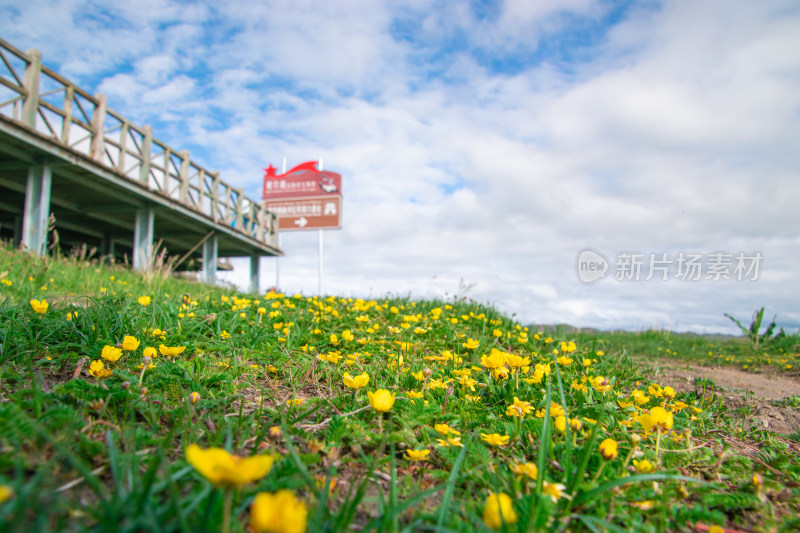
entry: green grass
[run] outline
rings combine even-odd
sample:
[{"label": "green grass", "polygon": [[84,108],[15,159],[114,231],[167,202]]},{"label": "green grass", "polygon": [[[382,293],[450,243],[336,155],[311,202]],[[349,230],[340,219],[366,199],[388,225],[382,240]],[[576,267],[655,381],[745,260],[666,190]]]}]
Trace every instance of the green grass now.
[{"label": "green grass", "polygon": [[[161,276],[145,279],[125,269],[67,258],[37,258],[2,248],[0,256],[0,362],[0,483],[14,493],[0,505],[0,531],[246,531],[255,494],[288,489],[308,507],[308,531],[489,531],[481,516],[490,491],[510,495],[517,520],[505,520],[506,531],[683,531],[696,524],[739,526],[761,531],[798,529],[800,510],[798,434],[786,439],[733,421],[717,396],[676,395],[649,380],[631,356],[683,357],[712,362],[717,352],[730,363],[797,367],[796,339],[750,354],[740,343],[656,332],[574,335],[531,332],[493,309],[461,301],[363,300],[275,294],[250,295]],[[275,454],[277,459],[266,476],[231,490],[216,487],[186,461],[185,450],[190,445],[223,448],[238,455]],[[103,347],[120,344],[129,335],[141,342],[115,362],[103,362],[112,374],[102,380],[89,375],[89,362],[99,360]],[[646,434],[637,416],[661,404],[674,415],[672,428]],[[496,349],[507,366],[510,354],[530,358],[527,368],[493,375],[481,361]],[[365,391],[390,389],[398,398],[385,415],[370,408]],[[178,356],[157,355],[142,375],[144,348],[186,346]],[[369,374],[369,384],[356,392],[343,386],[343,374]],[[618,443],[618,455],[606,462],[597,446],[608,437]],[[534,477],[518,476],[510,468],[528,462],[538,467]],[[424,462],[406,459],[407,449],[431,451]],[[489,445],[481,435],[509,436],[504,446]],[[531,404],[525,417],[513,416],[515,400]],[[47,298],[47,312],[36,314],[28,301]],[[444,423],[460,433],[443,437],[433,426]],[[638,473],[632,466],[646,458],[656,469]],[[558,413],[576,422],[559,432]],[[141,296],[150,296],[149,306],[138,303]]]}]

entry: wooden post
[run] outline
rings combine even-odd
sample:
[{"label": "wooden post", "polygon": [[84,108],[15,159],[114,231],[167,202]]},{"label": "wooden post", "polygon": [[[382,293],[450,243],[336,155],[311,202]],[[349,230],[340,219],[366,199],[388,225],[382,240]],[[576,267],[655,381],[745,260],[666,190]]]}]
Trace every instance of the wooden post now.
[{"label": "wooden post", "polygon": [[235,229],[242,231],[244,231],[244,218],[243,209],[244,193],[242,188],[238,188],[235,190],[237,194],[236,208]]},{"label": "wooden post", "polygon": [[104,132],[107,103],[107,97],[103,94],[96,94],[95,97],[98,101],[92,115],[92,137],[89,156],[94,160],[102,163],[105,147],[105,132]]},{"label": "wooden post", "polygon": [[63,121],[62,128],[61,143],[66,146],[69,146],[69,135],[72,122],[72,111],[74,96],[74,87],[70,85],[66,87],[65,93],[64,106],[63,106],[65,114]]},{"label": "wooden post", "polygon": [[211,196],[212,218],[215,222],[219,222],[219,172],[215,170],[210,172],[213,178],[212,186],[210,192]]},{"label": "wooden post", "polygon": [[35,49],[30,49],[26,51],[29,61],[25,68],[23,86],[26,92],[22,108],[21,121],[30,128],[35,129],[39,103],[39,87],[41,68],[41,52]]},{"label": "wooden post", "polygon": [[125,168],[124,164],[126,155],[126,146],[129,128],[128,122],[124,121],[121,128],[119,147],[119,153],[117,165],[117,171],[121,174],[125,174]]},{"label": "wooden post", "polygon": [[182,150],[179,155],[182,159],[179,173],[180,183],[179,201],[188,206],[189,177],[190,153],[188,150]]},{"label": "wooden post", "polygon": [[143,129],[143,134],[141,150],[140,181],[146,188],[150,188],[149,184],[151,161],[151,153],[153,136],[152,133],[152,126],[146,125]]}]

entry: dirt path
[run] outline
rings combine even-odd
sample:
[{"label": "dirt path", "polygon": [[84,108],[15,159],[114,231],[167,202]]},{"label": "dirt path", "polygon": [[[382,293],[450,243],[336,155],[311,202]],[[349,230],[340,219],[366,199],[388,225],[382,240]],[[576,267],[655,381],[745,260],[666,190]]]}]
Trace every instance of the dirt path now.
[{"label": "dirt path", "polygon": [[790,434],[800,430],[800,408],[789,405],[778,405],[779,402],[791,396],[800,397],[800,378],[777,373],[767,374],[757,374],[740,370],[738,368],[721,366],[715,368],[696,365],[686,361],[665,359],[654,360],[638,359],[636,360],[652,370],[652,380],[664,386],[672,386],[676,391],[685,392],[697,391],[694,382],[696,378],[710,379],[716,384],[717,394],[721,396],[725,405],[731,409],[738,409],[748,405],[754,407],[748,417],[753,419],[763,428],[777,433]]}]

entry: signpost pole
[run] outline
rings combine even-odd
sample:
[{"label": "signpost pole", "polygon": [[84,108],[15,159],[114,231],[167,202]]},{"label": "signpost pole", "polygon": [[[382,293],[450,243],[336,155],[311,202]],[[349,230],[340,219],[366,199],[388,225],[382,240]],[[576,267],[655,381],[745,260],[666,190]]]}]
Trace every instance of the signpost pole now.
[{"label": "signpost pole", "polygon": [[318,232],[319,238],[318,237],[319,245],[319,267],[318,271],[319,281],[319,294],[321,298],[323,294],[323,230],[319,228]]},{"label": "signpost pole", "polygon": [[[279,257],[281,256],[276,256],[275,271],[275,288],[276,292],[280,292],[280,276]],[[282,160],[282,165],[281,172],[283,175],[286,171],[286,157],[284,156]],[[282,235],[280,231],[278,231],[278,248],[282,250]]]},{"label": "signpost pole", "polygon": [[[318,231],[318,288],[320,299],[323,295],[323,230],[320,228]],[[323,170],[323,161],[320,157],[318,166],[321,173]]]}]

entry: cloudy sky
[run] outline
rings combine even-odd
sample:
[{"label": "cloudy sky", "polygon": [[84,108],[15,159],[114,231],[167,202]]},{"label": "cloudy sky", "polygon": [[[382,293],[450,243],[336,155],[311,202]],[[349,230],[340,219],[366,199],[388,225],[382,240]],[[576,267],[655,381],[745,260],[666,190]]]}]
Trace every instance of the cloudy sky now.
[{"label": "cloudy sky", "polygon": [[[465,297],[490,304],[526,323],[565,323],[606,328],[732,331],[725,311],[746,319],[762,305],[786,327],[800,328],[800,12],[797,0],[749,0],[637,2],[580,0],[434,1],[303,0],[198,2],[105,0],[0,1],[0,36],[21,49],[41,49],[44,63],[91,92],[106,93],[111,108],[137,123],[153,125],[156,137],[179,149],[189,149],[196,160],[257,198],[265,166],[323,158],[325,168],[343,174],[343,229],[324,234],[324,292],[341,296],[370,297],[405,295],[428,298]],[[317,232],[294,232],[281,235],[286,256],[280,260],[280,288],[287,292],[317,293]],[[608,263],[605,277],[584,284],[577,269],[579,252],[590,248],[584,259]],[[275,284],[275,259],[262,259],[262,288]],[[699,277],[678,259],[691,257],[701,269]],[[227,279],[245,282],[246,265]],[[642,263],[638,281],[628,259]]]}]

